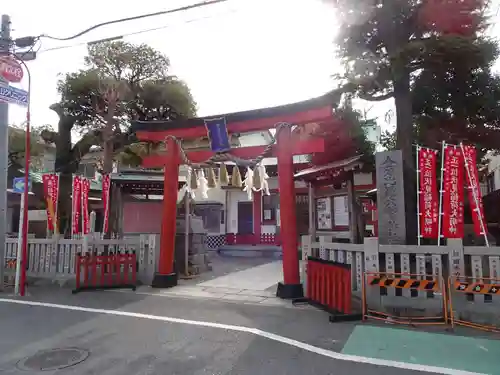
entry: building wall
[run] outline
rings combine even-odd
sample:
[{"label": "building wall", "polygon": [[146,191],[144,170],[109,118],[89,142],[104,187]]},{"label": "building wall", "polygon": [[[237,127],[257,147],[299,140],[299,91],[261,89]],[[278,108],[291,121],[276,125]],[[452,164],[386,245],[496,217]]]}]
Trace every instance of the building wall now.
[{"label": "building wall", "polygon": [[374,185],[375,180],[374,182],[373,174],[371,173],[358,173],[354,174],[354,185],[359,188],[365,186],[370,189],[375,186]]},{"label": "building wall", "polygon": [[160,233],[162,216],[162,201],[142,201],[132,202],[128,201],[123,203],[123,233],[126,234],[138,233],[143,234],[156,234]]},{"label": "building wall", "polygon": [[[162,196],[158,196],[157,200],[125,201],[123,204],[123,232],[128,234],[135,233],[160,233],[162,214]],[[221,209],[224,209],[226,196],[226,191],[221,189],[208,189],[208,199],[203,199],[199,190],[195,190],[195,204],[210,203],[221,203]],[[215,234],[225,233],[225,222],[226,218],[224,218],[224,223],[220,223],[220,230],[215,232],[209,232]]]},{"label": "building wall", "polygon": [[496,190],[500,189],[500,155],[492,155],[488,157],[489,161],[488,166],[488,185],[487,192],[489,193]]},{"label": "building wall", "polygon": [[[162,201],[153,201],[124,202],[123,215],[123,229],[124,233],[160,233],[162,214]],[[199,204],[207,203],[220,204],[223,211],[224,218],[220,223],[220,232],[211,231],[210,235],[238,234],[238,202],[249,202],[247,193],[239,189],[208,189],[208,199],[202,199],[199,190],[195,190],[195,202]],[[269,234],[279,234],[279,210],[276,214],[275,220],[264,222],[262,200],[261,193],[254,193],[252,198],[254,215],[253,220],[253,233],[251,241],[257,241],[262,235]],[[357,190],[367,190],[373,188],[373,179],[371,174],[355,174],[355,184]],[[275,194],[279,194],[278,183],[277,177],[273,177],[268,180],[271,193]],[[305,183],[301,181],[297,181],[295,185],[297,194],[307,194],[307,187]],[[332,227],[331,232],[336,231],[346,236],[348,235],[348,227]],[[341,196],[346,195],[346,191],[340,191],[334,195]]]}]

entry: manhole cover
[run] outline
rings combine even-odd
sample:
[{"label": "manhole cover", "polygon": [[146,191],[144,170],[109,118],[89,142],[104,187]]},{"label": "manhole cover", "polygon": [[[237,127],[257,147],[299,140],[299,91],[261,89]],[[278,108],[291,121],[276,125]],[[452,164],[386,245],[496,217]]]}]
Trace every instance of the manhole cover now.
[{"label": "manhole cover", "polygon": [[90,353],[86,350],[74,348],[64,348],[60,349],[53,349],[41,351],[32,356],[25,358],[18,363],[18,368],[25,371],[52,371],[73,366],[87,359]]}]

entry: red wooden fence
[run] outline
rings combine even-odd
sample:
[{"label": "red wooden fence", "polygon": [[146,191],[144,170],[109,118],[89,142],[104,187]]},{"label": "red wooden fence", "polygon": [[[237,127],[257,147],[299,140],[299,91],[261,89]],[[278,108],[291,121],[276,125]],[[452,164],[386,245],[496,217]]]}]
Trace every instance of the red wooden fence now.
[{"label": "red wooden fence", "polygon": [[111,253],[107,255],[97,255],[97,253],[82,255],[78,254],[76,258],[76,288],[72,291],[75,293],[86,290],[99,290],[108,289],[127,288],[136,289],[137,277],[137,262],[135,252],[130,253],[120,254]]}]

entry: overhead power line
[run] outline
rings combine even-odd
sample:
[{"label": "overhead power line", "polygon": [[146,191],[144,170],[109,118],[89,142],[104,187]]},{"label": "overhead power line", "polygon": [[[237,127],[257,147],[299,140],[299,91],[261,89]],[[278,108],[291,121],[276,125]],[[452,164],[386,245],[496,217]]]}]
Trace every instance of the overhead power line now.
[{"label": "overhead power line", "polygon": [[70,40],[75,39],[89,32],[101,27],[113,24],[131,21],[146,18],[162,15],[170,14],[193,9],[203,7],[220,3],[226,2],[229,0],[211,0],[182,7],[168,10],[145,14],[137,16],[130,17],[109,21],[98,24],[91,27],[72,36],[63,38],[54,37],[47,35],[40,35],[43,37],[54,40],[62,41],[66,41]]},{"label": "overhead power line", "polygon": [[38,51],[38,54],[54,51],[78,47],[93,44],[109,41],[117,40],[122,39],[126,37],[138,35],[153,32],[167,29],[173,27],[187,24],[223,16],[230,14],[236,13],[238,11],[233,9],[229,11],[218,14],[202,17],[195,18],[184,21],[177,24],[172,24],[164,25],[152,28],[139,30],[123,34],[106,37],[102,39],[75,43],[66,45],[48,48]]}]

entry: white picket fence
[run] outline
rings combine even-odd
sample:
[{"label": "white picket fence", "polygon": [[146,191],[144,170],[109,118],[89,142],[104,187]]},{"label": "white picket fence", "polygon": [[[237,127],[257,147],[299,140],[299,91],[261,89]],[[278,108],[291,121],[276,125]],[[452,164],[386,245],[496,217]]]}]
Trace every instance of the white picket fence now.
[{"label": "white picket fence", "polygon": [[326,260],[330,260],[351,265],[353,276],[353,291],[360,291],[363,272],[378,272],[412,274],[425,274],[446,279],[451,275],[457,275],[470,277],[472,281],[480,282],[484,278],[500,278],[500,247],[496,246],[489,247],[483,246],[463,246],[461,240],[448,240],[448,246],[385,245],[378,245],[378,238],[366,238],[364,244],[357,244],[330,242],[328,237],[319,236],[318,241],[312,241],[312,236],[302,236],[302,251],[304,260],[309,256],[315,256]]},{"label": "white picket fence", "polygon": [[[394,273],[409,274],[426,274],[421,277],[414,276],[413,279],[438,279],[447,284],[449,277],[467,277],[466,281],[487,284],[500,285],[500,247],[464,246],[461,240],[449,240],[446,246],[379,245],[378,238],[366,238],[363,244],[353,244],[332,242],[331,237],[320,236],[313,241],[312,236],[302,236],[302,255],[304,261],[310,256],[347,264],[351,266],[353,296],[361,297],[362,282],[367,273],[387,273],[389,277]],[[375,306],[383,311],[390,311],[414,309],[433,313],[443,309],[442,286],[438,292],[418,291],[406,289],[366,286],[366,295],[369,305]],[[471,320],[482,323],[500,325],[500,295],[490,295],[457,293],[452,285],[450,292],[453,311],[463,319]],[[303,268],[302,277],[305,282],[307,278],[307,267]],[[498,280],[488,280],[489,277]]]},{"label": "white picket fence", "polygon": [[[156,247],[158,243],[156,235],[141,235],[122,239],[101,239],[93,238],[71,239],[28,239],[28,253],[27,276],[29,277],[55,280],[73,278],[75,274],[75,261],[78,253],[83,254],[87,252],[102,254],[105,250],[116,253],[135,252],[137,256],[139,280],[150,277],[154,272],[157,253]],[[6,269],[6,275],[13,275],[15,271],[15,261],[17,256],[18,240],[14,238],[7,238],[6,243],[6,250],[3,264]]]}]

